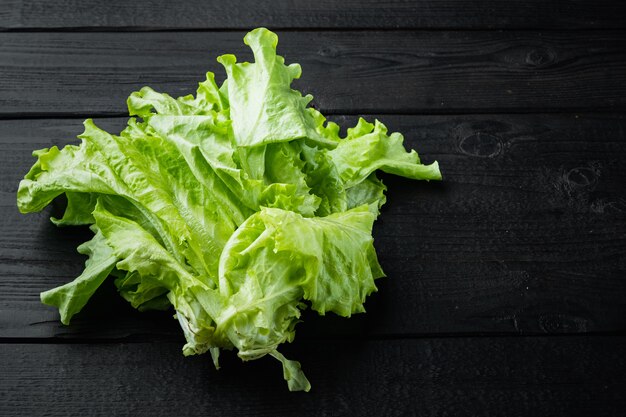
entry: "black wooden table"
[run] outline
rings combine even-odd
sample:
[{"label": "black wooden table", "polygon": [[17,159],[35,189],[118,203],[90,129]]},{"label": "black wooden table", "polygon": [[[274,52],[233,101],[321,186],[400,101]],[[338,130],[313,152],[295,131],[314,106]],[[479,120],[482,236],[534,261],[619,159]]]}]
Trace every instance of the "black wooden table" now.
[{"label": "black wooden table", "polygon": [[[328,416],[332,415],[621,416],[626,412],[626,5],[622,2],[525,0],[313,1],[136,1],[7,0],[0,3],[0,298],[0,415],[200,416],[263,415]],[[56,229],[48,220],[57,206],[36,215],[20,216],[15,203],[18,182],[32,164],[31,150],[74,142],[86,116],[114,132],[125,124],[125,97],[146,84],[175,96],[191,93],[208,69],[224,76],[215,56],[232,52],[243,60],[252,58],[241,41],[246,30],[264,25],[280,34],[279,52],[290,62],[301,62],[304,72],[296,87],[315,96],[314,105],[346,128],[360,115],[383,120],[391,129],[405,133],[407,146],[418,149],[426,161],[439,160],[445,180],[441,183],[418,183],[385,175],[389,201],[375,227],[375,243],[388,278],[378,281],[379,291],[367,301],[368,313],[348,320],[307,314],[286,354],[300,360],[314,387],[310,393],[288,393],[278,365],[268,358],[243,364],[232,354],[223,354],[222,369],[216,372],[208,357],[182,357],[183,336],[170,313],[139,313],[123,302],[109,282],[68,328],[60,324],[56,310],[40,304],[39,293],[79,275],[85,259],[74,251],[90,234],[82,229]]]}]

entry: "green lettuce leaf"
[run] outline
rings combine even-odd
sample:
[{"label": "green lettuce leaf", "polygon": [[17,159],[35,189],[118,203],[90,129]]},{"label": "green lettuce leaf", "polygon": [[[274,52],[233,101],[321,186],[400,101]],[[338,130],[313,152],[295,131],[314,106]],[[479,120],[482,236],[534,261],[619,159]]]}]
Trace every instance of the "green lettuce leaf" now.
[{"label": "green lettuce leaf", "polygon": [[41,301],[45,304],[59,308],[62,324],[69,325],[72,316],[79,312],[87,303],[90,298],[109,275],[115,266],[117,259],[108,245],[104,236],[94,225],[92,228],[96,233],[92,239],[78,247],[78,252],[89,257],[85,264],[85,269],[82,274],[71,282],[56,288],[41,293]]},{"label": "green lettuce leaf", "polygon": [[413,150],[407,153],[403,145],[403,137],[399,132],[388,135],[386,126],[378,121],[374,125],[361,118],[356,126],[348,130],[348,135],[344,140],[340,141],[337,147],[328,153],[338,170],[341,178],[347,188],[354,186],[360,183],[373,172],[379,169],[385,172],[413,179],[432,180],[440,180],[441,176],[437,162],[427,165],[422,165],[417,153]]},{"label": "green lettuce leaf", "polygon": [[107,133],[87,119],[80,144],[34,151],[36,161],[19,186],[16,205],[22,213],[38,212],[63,193],[68,200],[64,215],[51,220],[59,226],[89,225],[95,236],[77,249],[88,257],[84,272],[73,281],[41,294],[42,301],[59,309],[62,323],[68,324],[110,275],[121,296],[140,311],[173,309],[186,339],[184,355],[210,353],[217,368],[221,349],[235,349],[243,361],[270,355],[280,362],[290,391],[311,389],[298,361],[286,359],[277,349],[284,343],[293,341],[302,310],[309,307],[322,315],[330,312],[346,317],[363,312],[366,297],[376,290],[375,279],[384,276],[373,245],[372,226],[385,200],[385,185],[375,176],[378,170],[415,179],[430,180],[442,179],[436,162],[424,166],[415,151],[406,152],[400,133],[389,133],[382,123],[371,124],[362,119],[341,138],[339,126],[307,106],[312,98],[292,89],[291,82],[302,74],[299,64],[285,65],[284,59],[276,54],[277,36],[263,27],[250,32],[243,40],[254,51],[255,63],[238,63],[232,54],[219,57],[229,78],[219,88],[212,72],[199,84],[196,94],[175,98],[147,87],[131,94],[127,102],[130,118],[126,128],[118,134]]},{"label": "green lettuce leaf", "polygon": [[279,38],[273,33],[264,29],[249,32],[244,38],[244,43],[250,46],[254,54],[255,63],[236,64],[236,56],[228,54],[220,56],[218,60],[224,67],[228,76],[228,95],[235,139],[238,146],[252,147],[274,142],[279,142],[302,138],[329,146],[335,146],[334,142],[319,134],[316,129],[316,120],[306,107],[313,97],[309,95],[303,97],[300,92],[290,88],[291,82],[301,76],[301,68],[299,64],[284,65],[284,58],[275,54]]}]

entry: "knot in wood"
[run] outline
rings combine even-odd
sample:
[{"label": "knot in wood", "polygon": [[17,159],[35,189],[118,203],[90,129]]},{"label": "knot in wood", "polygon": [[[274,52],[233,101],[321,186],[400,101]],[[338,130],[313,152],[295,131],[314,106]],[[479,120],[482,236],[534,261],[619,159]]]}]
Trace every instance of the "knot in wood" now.
[{"label": "knot in wood", "polygon": [[549,65],[555,61],[556,55],[552,49],[543,47],[533,48],[526,54],[525,61],[526,64],[533,67],[545,67]]},{"label": "knot in wood", "polygon": [[569,186],[573,188],[580,188],[589,187],[593,185],[597,182],[598,178],[598,171],[590,167],[577,167],[570,170],[566,175],[566,180]]},{"label": "knot in wood", "polygon": [[459,144],[459,147],[462,152],[468,155],[486,158],[493,158],[500,154],[502,150],[502,142],[500,138],[492,134],[481,132],[476,132],[462,139]]},{"label": "knot in wood", "polygon": [[318,51],[318,54],[323,57],[330,57],[332,58],[337,56],[338,52],[336,48],[332,46],[328,45],[323,45],[325,46],[320,47]]}]

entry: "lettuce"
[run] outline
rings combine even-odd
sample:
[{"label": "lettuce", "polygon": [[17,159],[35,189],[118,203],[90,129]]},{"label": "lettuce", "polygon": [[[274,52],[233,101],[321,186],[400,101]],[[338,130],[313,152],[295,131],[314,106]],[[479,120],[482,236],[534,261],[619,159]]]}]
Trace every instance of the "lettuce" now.
[{"label": "lettuce", "polygon": [[80,144],[34,151],[37,160],[20,184],[16,201],[21,213],[38,212],[63,193],[68,201],[63,218],[51,220],[59,226],[89,225],[95,237],[77,249],[88,256],[84,272],[72,282],[40,294],[43,302],[58,308],[62,322],[67,325],[108,277],[112,276],[121,296],[140,310],[174,308],[187,342],[182,351],[186,355],[210,352],[217,368],[220,349],[237,349],[240,359],[253,360],[269,354],[280,361],[290,390],[310,390],[310,385],[296,361],[286,359],[277,349],[283,343],[293,341],[301,311],[308,306],[322,315],[330,312],[346,317],[364,311],[365,298],[376,289],[375,280],[383,275],[373,244],[372,226],[385,199],[385,187],[375,174],[377,170],[414,179],[437,180],[441,178],[437,163],[422,165],[415,151],[406,152],[401,134],[391,133],[377,120],[373,125],[362,119],[341,138],[338,126],[307,105],[313,97],[303,96],[289,85],[302,74],[299,64],[285,65],[283,58],[276,55],[277,35],[263,28],[249,32],[243,40],[254,51],[255,63],[238,63],[232,54],[217,58],[225,68],[228,78],[219,88],[211,72],[199,86],[196,96],[173,98],[146,87],[128,97],[129,125],[118,135],[109,134],[87,119]]}]

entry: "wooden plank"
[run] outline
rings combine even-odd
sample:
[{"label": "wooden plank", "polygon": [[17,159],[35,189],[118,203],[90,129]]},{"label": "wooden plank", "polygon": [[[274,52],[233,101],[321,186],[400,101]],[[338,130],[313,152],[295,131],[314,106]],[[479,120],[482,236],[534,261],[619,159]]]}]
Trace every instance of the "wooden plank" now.
[{"label": "wooden plank", "polygon": [[[395,334],[607,332],[626,330],[626,262],[626,198],[623,185],[626,180],[626,155],[625,120],[623,115],[525,115],[407,116],[378,115],[391,129],[406,133],[406,146],[418,149],[426,161],[439,160],[444,177],[443,183],[419,183],[384,175],[389,190],[387,204],[375,226],[375,244],[388,277],[379,281],[380,291],[367,302],[368,314],[355,316],[349,320],[306,314],[298,332],[299,337],[325,337],[348,334],[363,337]],[[84,259],[74,252],[77,245],[88,239],[89,233],[81,229],[57,229],[46,220],[58,208],[27,216],[19,215],[14,202],[17,185],[32,163],[31,150],[66,143],[81,132],[80,119],[47,120],[7,120],[0,122],[0,141],[4,150],[0,155],[0,337],[142,338],[180,339],[180,331],[169,313],[146,316],[125,305],[110,284],[67,328],[59,324],[56,310],[40,304],[38,292],[57,286],[80,274]],[[126,119],[100,119],[95,122],[114,133],[120,130]],[[344,127],[355,124],[355,116],[334,117]]]},{"label": "wooden plank", "polygon": [[110,29],[139,30],[162,29],[248,29],[258,26],[277,28],[372,28],[405,29],[442,28],[502,29],[521,28],[530,29],[623,28],[626,9],[622,3],[605,0],[577,0],[564,3],[538,0],[490,0],[477,2],[468,0],[372,1],[345,0],[340,2],[325,0],[310,2],[295,2],[284,0],[268,0],[228,2],[193,0],[159,3],[157,8],[152,1],[142,0],[131,2],[115,0],[104,3],[93,0],[85,1],[66,0],[51,2],[43,0],[10,0],[4,2],[0,18],[0,29]]},{"label": "wooden plank", "polygon": [[4,373],[0,381],[0,414],[14,416],[46,415],[51,416],[80,415],[101,416],[122,415],[145,416],[230,416],[234,415],[283,416],[357,415],[361,416],[440,415],[505,416],[619,416],[626,405],[626,362],[623,353],[626,348],[626,337],[581,337],[493,338],[459,338],[349,342],[341,341],[295,342],[288,350],[289,356],[300,361],[312,384],[310,393],[291,393],[287,391],[278,363],[269,357],[243,364],[229,351],[222,355],[222,368],[216,372],[209,357],[183,357],[179,345],[169,343],[133,344],[4,344],[0,350],[0,366]]},{"label": "wooden plank", "polygon": [[[626,32],[486,32],[482,31],[350,32],[281,32],[279,51],[290,62],[300,62],[303,68],[303,77],[294,84],[297,89],[315,96],[314,105],[326,112],[338,114],[382,113],[428,113],[533,112],[588,109],[597,111],[626,108]],[[243,32],[162,32],[154,33],[0,33],[0,116],[17,116],[46,114],[91,116],[125,114],[127,95],[145,85],[176,95],[192,93],[207,70],[216,71],[220,80],[224,71],[214,58],[223,53],[236,53],[241,61],[251,59],[251,55],[242,42]]]}]

